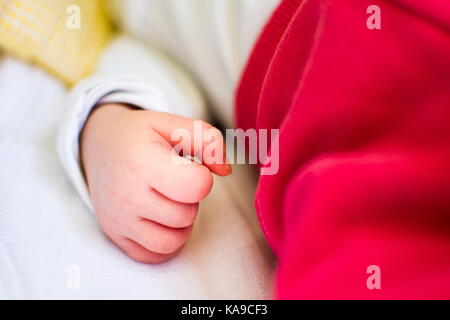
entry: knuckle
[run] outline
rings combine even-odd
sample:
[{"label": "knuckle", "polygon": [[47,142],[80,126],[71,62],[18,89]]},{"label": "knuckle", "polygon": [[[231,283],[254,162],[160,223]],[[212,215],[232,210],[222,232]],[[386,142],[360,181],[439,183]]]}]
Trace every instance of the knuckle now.
[{"label": "knuckle", "polygon": [[198,204],[193,204],[195,205],[189,205],[182,209],[178,211],[176,216],[175,227],[178,228],[186,228],[192,226],[194,223],[198,213]]},{"label": "knuckle", "polygon": [[205,198],[209,193],[212,187],[213,183],[213,178],[211,173],[206,167],[202,166],[190,166],[188,170],[184,171],[182,179],[180,179],[179,184],[179,192],[180,198],[182,198],[181,202],[185,203],[194,204],[199,202]]},{"label": "knuckle", "polygon": [[196,202],[198,202],[202,200],[208,195],[211,190],[213,183],[213,178],[211,174],[208,169],[203,167],[199,173],[197,178],[193,179],[192,188],[193,195]]}]

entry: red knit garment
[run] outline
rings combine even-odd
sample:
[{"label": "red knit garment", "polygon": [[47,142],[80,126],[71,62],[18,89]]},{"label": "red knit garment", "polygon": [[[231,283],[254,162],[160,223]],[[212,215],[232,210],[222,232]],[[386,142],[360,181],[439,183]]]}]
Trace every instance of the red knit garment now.
[{"label": "red knit garment", "polygon": [[[277,10],[257,43],[237,93],[237,123],[240,128],[280,129],[280,171],[275,176],[261,176],[255,202],[262,228],[279,261],[276,279],[276,297],[284,299],[373,299],[450,298],[450,0],[285,0]],[[366,11],[371,4],[381,8],[381,29],[370,30],[365,23],[370,16]],[[371,274],[368,267],[373,265],[381,268],[377,276],[381,289],[369,289],[367,280]]]}]

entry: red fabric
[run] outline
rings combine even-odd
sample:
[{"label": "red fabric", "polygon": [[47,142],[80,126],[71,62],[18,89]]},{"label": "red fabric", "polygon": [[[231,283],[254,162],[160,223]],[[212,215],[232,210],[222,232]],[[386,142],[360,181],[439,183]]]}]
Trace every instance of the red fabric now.
[{"label": "red fabric", "polygon": [[[279,259],[276,281],[276,297],[284,299],[373,299],[450,298],[450,2],[446,0],[329,0],[285,0],[274,14],[256,46],[237,93],[237,122],[241,128],[280,129],[280,172],[273,176],[261,176],[256,197],[256,207],[266,238]],[[366,8],[377,4],[381,9],[381,30],[368,30]],[[365,282],[369,276],[366,271],[371,264],[381,268],[381,290],[369,290]]]}]

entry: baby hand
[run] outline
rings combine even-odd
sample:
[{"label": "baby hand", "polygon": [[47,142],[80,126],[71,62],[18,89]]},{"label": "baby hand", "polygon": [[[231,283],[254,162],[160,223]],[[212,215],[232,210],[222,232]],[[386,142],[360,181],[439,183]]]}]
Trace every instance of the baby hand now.
[{"label": "baby hand", "polygon": [[[212,172],[223,177],[231,173],[231,167],[225,163],[201,164],[179,157],[174,151],[171,136],[173,131],[180,128],[193,132],[194,120],[174,115],[149,111],[133,110],[126,106],[118,104],[102,105],[92,113],[81,136],[81,151],[84,169],[94,210],[101,227],[108,237],[133,259],[146,263],[161,263],[173,257],[186,242],[196,218],[200,201],[206,197],[212,187],[213,181]],[[194,156],[207,147],[207,143],[203,141],[196,146],[181,150]],[[224,148],[223,138],[219,130],[213,129],[216,135],[215,145]],[[209,125],[202,123],[203,129],[212,129]],[[178,157],[178,161],[172,161]]]}]

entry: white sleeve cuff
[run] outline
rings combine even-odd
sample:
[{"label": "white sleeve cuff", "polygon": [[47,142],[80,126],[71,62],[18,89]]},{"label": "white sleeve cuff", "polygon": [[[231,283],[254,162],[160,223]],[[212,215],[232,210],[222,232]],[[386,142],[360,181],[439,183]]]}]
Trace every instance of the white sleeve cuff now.
[{"label": "white sleeve cuff", "polygon": [[81,168],[79,148],[79,136],[93,108],[99,103],[122,103],[131,104],[144,109],[165,112],[178,113],[178,110],[174,110],[169,104],[163,93],[155,87],[138,80],[126,77],[93,77],[84,81],[75,87],[69,96],[68,107],[69,112],[65,117],[61,124],[58,142],[58,149],[60,160],[66,173],[87,206],[93,211],[93,207],[89,196],[89,192]]}]

